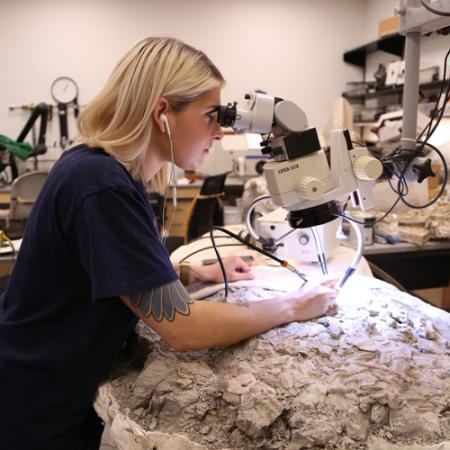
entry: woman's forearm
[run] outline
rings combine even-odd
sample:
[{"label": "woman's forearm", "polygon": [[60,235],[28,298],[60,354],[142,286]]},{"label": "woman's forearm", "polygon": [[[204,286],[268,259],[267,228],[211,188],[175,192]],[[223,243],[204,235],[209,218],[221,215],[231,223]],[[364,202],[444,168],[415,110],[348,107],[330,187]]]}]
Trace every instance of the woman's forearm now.
[{"label": "woman's forearm", "polygon": [[145,316],[140,309],[132,305],[128,298],[122,296],[123,300],[133,312],[177,351],[184,351],[230,345],[259,334],[279,325],[295,320],[295,311],[298,315],[299,308],[294,308],[289,299],[279,299],[250,302],[248,306],[238,306],[234,304],[205,301],[196,301],[189,305],[189,311],[188,315],[176,314],[173,322],[166,319],[157,322],[152,316]]},{"label": "woman's forearm", "polygon": [[183,350],[190,350],[231,345],[269,330],[275,327],[293,321],[293,311],[289,300],[272,299],[263,301],[251,302],[246,306],[239,306],[235,304],[201,301],[197,301],[189,307],[191,311],[189,316],[180,316],[174,321],[183,331],[184,336],[180,341]]},{"label": "woman's forearm", "polygon": [[[133,312],[175,349],[181,351],[229,345],[259,334],[277,326],[296,320],[301,321],[310,320],[335,311],[337,306],[335,302],[338,292],[334,287],[337,280],[324,280],[320,282],[309,282],[294,291],[275,299],[254,301],[245,306],[239,306],[235,304],[204,301],[193,301],[178,280],[159,289],[155,295],[154,290],[142,293],[133,304],[128,297],[122,297],[123,301],[128,305]],[[160,312],[164,302],[168,302],[173,306],[167,305],[169,313],[153,315],[152,309],[155,302],[155,310]],[[142,308],[144,302],[146,307]]]},{"label": "woman's forearm", "polygon": [[206,267],[198,265],[186,264],[188,267],[188,275],[183,277],[181,275],[182,270],[186,270],[181,268],[181,264],[177,263],[174,263],[173,266],[183,284],[186,286],[198,282],[205,282],[209,281],[208,278],[208,271]]}]

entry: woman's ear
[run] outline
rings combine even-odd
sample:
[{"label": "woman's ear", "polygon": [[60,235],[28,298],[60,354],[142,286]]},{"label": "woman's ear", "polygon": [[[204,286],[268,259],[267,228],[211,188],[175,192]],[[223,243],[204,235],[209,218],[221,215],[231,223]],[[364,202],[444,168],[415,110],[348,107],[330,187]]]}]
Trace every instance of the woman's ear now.
[{"label": "woman's ear", "polygon": [[154,123],[161,133],[167,133],[166,123],[161,116],[166,116],[170,108],[167,99],[164,97],[160,97],[157,102],[155,108],[153,109],[152,116]]}]

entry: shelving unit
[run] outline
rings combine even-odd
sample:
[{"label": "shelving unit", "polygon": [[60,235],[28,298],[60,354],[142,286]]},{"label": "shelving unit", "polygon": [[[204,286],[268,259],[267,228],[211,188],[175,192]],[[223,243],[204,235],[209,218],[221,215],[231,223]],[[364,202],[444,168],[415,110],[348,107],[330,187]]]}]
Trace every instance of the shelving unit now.
[{"label": "shelving unit", "polygon": [[[380,89],[362,94],[353,94],[345,92],[342,94],[344,98],[348,99],[349,101],[353,100],[357,101],[358,100],[372,99],[384,96],[395,95],[402,95],[403,89],[403,85],[399,85],[395,86],[390,86],[384,87]],[[427,90],[437,90],[441,88],[443,81],[441,80],[424,83],[420,85],[420,91]]]},{"label": "shelving unit", "polygon": [[[356,106],[357,104],[362,113],[355,116],[355,121],[354,125],[362,130],[374,126],[378,115],[386,111],[390,105],[402,105],[403,89],[403,85],[395,85],[374,89],[370,89],[366,92],[362,93],[352,93],[352,91],[345,92],[341,95]],[[398,56],[403,57],[405,45],[405,37],[397,33],[389,35],[367,44],[348,51],[343,54],[343,60],[348,63],[355,65],[366,71],[366,60],[368,55],[377,51],[383,51]],[[420,84],[420,98],[430,100],[438,93],[442,86],[443,80],[439,80]]]},{"label": "shelving unit", "polygon": [[[416,294],[437,306],[448,310],[450,306],[450,291],[448,271],[450,256],[450,243],[446,241],[428,243],[419,249],[413,245],[404,243],[390,246],[375,245],[366,248],[364,255],[367,259],[381,268],[409,289],[417,289]],[[371,130],[377,123],[375,119],[389,108],[401,107],[403,94],[403,85],[397,85],[373,89],[363,93],[355,94],[346,91],[341,95],[353,104],[359,111],[353,124],[360,134],[359,140],[364,141],[374,154],[380,154],[396,143],[375,143],[371,141]],[[366,60],[369,54],[380,50],[402,58],[404,57],[405,37],[398,34],[394,34],[343,53],[343,60],[366,71]],[[438,94],[444,83],[443,79],[420,84],[419,91],[419,98],[430,100]],[[430,199],[434,197],[433,185],[429,184]],[[434,178],[435,185],[434,190],[438,185],[438,179]],[[441,266],[446,269],[440,271]]]}]

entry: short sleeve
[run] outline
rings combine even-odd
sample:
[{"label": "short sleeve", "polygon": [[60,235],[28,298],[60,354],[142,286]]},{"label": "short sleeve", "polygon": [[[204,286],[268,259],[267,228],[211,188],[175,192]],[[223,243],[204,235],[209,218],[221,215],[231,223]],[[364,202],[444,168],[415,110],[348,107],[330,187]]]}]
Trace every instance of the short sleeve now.
[{"label": "short sleeve", "polygon": [[177,275],[170,261],[167,251],[160,241],[159,236],[154,226],[154,214],[144,198],[136,192],[118,188],[107,188],[84,199],[75,217],[71,228],[76,254],[91,283],[92,300],[131,294],[144,290],[161,286],[177,279]]}]

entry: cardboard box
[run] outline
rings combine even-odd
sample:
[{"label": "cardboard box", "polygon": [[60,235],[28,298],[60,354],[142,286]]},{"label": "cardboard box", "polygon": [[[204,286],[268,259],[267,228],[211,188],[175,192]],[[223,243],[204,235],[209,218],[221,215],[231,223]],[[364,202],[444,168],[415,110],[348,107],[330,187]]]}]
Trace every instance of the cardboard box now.
[{"label": "cardboard box", "polygon": [[400,17],[398,16],[394,16],[380,21],[379,24],[379,29],[378,33],[379,37],[381,37],[398,32],[400,28]]},{"label": "cardboard box", "polygon": [[441,163],[439,162],[432,162],[431,166],[433,171],[436,175],[433,177],[429,177],[426,179],[428,182],[429,195],[430,199],[433,198],[433,194],[436,194],[438,190],[440,183],[439,175],[440,173],[441,167]]},{"label": "cardboard box", "polygon": [[420,69],[419,76],[419,83],[429,83],[431,82],[439,79],[439,66],[430,66],[428,67],[424,67]]}]

